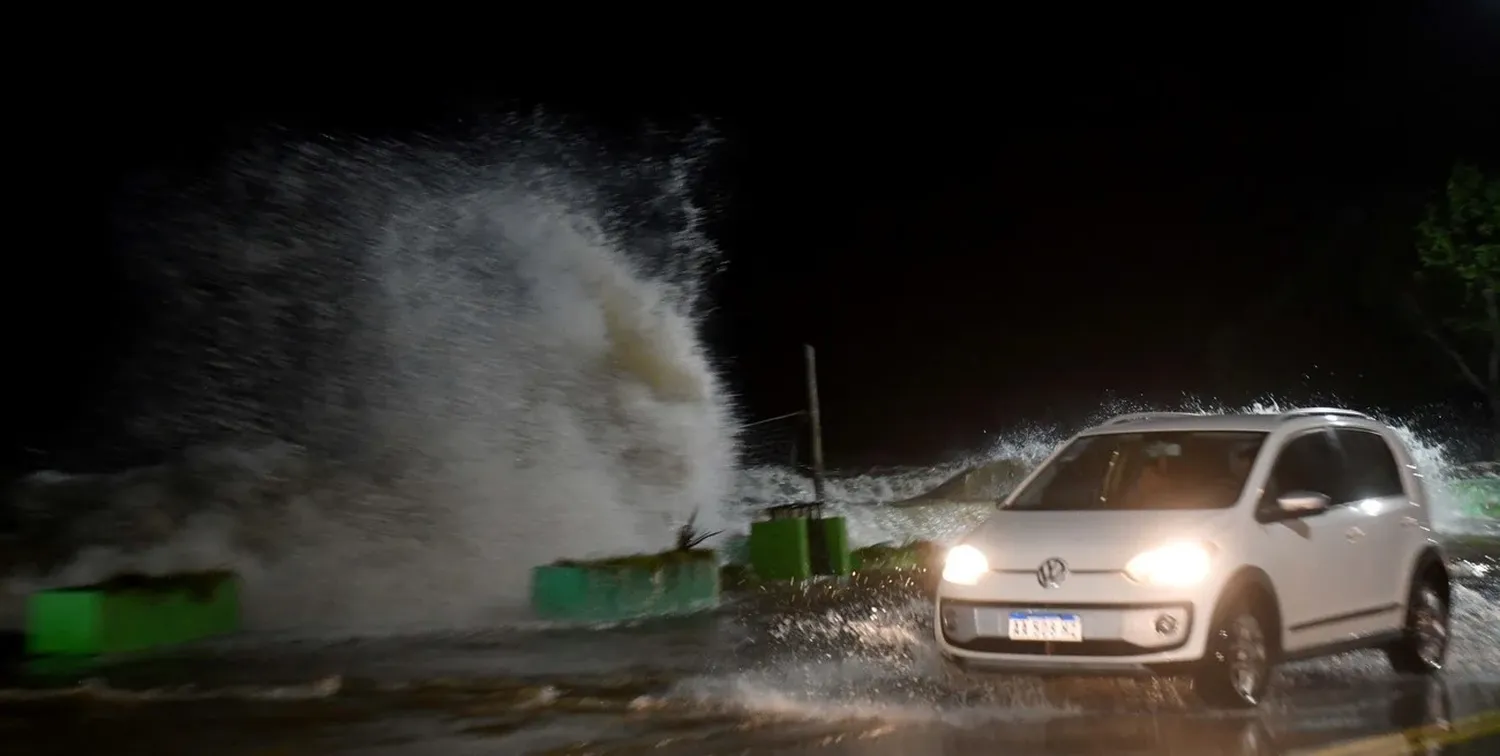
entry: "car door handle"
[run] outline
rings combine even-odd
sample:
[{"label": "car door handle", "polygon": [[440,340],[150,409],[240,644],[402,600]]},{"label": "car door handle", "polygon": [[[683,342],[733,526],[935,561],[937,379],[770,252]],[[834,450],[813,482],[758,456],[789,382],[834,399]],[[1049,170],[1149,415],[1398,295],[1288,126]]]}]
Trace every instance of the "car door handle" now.
[{"label": "car door handle", "polygon": [[1365,535],[1363,530],[1358,527],[1351,527],[1346,532],[1346,540],[1351,543],[1360,540]]}]

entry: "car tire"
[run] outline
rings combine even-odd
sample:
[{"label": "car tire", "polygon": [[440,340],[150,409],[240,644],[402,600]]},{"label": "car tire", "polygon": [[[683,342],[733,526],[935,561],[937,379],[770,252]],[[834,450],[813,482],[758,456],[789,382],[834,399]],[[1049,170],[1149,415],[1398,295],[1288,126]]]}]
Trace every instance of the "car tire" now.
[{"label": "car tire", "polygon": [[1207,650],[1193,677],[1193,690],[1202,702],[1212,707],[1240,709],[1257,707],[1262,701],[1268,689],[1273,670],[1272,649],[1264,616],[1253,603],[1241,599],[1234,601],[1221,612],[1218,620],[1211,629]]},{"label": "car tire", "polygon": [[1429,577],[1414,581],[1407,603],[1406,615],[1401,638],[1384,649],[1392,667],[1400,674],[1432,675],[1442,671],[1448,650],[1450,631],[1450,608],[1439,581]]}]

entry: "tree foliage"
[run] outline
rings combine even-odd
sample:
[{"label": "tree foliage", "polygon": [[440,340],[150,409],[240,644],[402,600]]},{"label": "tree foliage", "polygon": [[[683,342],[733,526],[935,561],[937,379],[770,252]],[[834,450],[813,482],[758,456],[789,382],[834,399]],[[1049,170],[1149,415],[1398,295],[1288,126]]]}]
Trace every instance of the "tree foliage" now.
[{"label": "tree foliage", "polygon": [[1424,272],[1452,277],[1461,285],[1467,304],[1472,306],[1466,327],[1488,330],[1490,325],[1487,302],[1493,301],[1500,284],[1500,179],[1485,177],[1476,167],[1461,165],[1455,168],[1447,184],[1444,201],[1430,205],[1426,216],[1417,226],[1417,244]]},{"label": "tree foliage", "polygon": [[1475,166],[1461,165],[1454,167],[1441,200],[1428,206],[1425,217],[1416,226],[1416,245],[1421,267],[1418,277],[1426,285],[1449,294],[1445,316],[1429,324],[1428,334],[1449,357],[1464,380],[1485,395],[1493,412],[1496,427],[1500,429],[1500,178],[1487,177]]}]

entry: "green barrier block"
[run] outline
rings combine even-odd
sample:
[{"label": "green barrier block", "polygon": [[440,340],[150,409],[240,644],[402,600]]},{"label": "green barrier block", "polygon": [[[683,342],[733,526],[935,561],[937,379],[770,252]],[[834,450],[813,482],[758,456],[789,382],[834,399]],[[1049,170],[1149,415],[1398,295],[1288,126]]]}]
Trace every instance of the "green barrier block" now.
[{"label": "green barrier block", "polygon": [[808,521],[802,518],[752,522],[749,547],[751,568],[760,580],[791,580],[808,578],[812,575],[808,534]]},{"label": "green barrier block", "polygon": [[153,577],[134,575],[119,577],[101,584],[40,591],[27,598],[26,647],[27,654],[76,656],[138,651],[202,639],[237,631],[240,620],[239,579],[228,572]]},{"label": "green barrier block", "polygon": [[719,568],[715,552],[695,549],[687,558],[663,555],[631,557],[595,562],[566,562],[532,568],[531,603],[534,612],[542,619],[583,622],[610,622],[687,614],[715,609],[720,601]]},{"label": "green barrier block", "polygon": [[1449,484],[1450,490],[1457,500],[1461,513],[1466,517],[1500,519],[1500,478],[1484,477],[1454,480]]},{"label": "green barrier block", "polygon": [[841,517],[817,518],[808,520],[808,533],[811,570],[815,575],[849,575],[852,571],[852,560],[848,542],[846,518]]}]

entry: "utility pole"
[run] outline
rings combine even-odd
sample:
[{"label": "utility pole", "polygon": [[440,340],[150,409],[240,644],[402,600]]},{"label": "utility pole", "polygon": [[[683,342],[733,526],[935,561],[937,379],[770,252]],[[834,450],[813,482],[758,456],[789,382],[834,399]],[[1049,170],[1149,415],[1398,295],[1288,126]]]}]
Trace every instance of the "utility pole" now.
[{"label": "utility pole", "polygon": [[815,500],[820,507],[824,503],[823,450],[821,432],[821,424],[814,347],[804,343],[804,349],[808,398],[808,408],[810,424],[812,467]]}]

